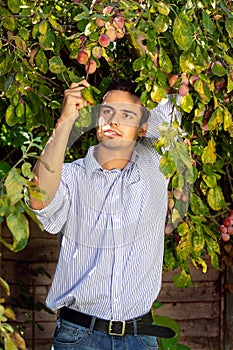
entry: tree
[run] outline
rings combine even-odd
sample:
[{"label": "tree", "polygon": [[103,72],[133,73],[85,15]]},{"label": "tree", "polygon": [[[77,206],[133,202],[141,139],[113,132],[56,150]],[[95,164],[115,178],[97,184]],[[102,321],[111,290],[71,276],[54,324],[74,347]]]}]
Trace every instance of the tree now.
[{"label": "tree", "polygon": [[[85,91],[85,98],[91,103],[99,103],[99,97],[113,78],[130,77],[137,82],[143,104],[150,110],[166,98],[167,93],[180,92],[180,110],[183,116],[182,131],[175,124],[160,126],[160,137],[154,146],[160,151],[166,149],[162,154],[161,170],[170,180],[168,199],[168,211],[165,240],[164,269],[173,269],[180,265],[182,272],[175,277],[174,282],[177,286],[184,287],[192,283],[189,267],[189,262],[206,273],[207,267],[203,255],[209,255],[213,266],[219,270],[220,257],[228,264],[232,264],[233,202],[233,123],[232,119],[233,61],[233,6],[231,1],[214,0],[186,1],[105,1],[61,1],[0,0],[0,87],[1,149],[0,174],[1,181],[0,224],[7,224],[12,234],[13,244],[0,238],[1,242],[14,252],[26,247],[29,234],[28,215],[33,216],[23,202],[24,190],[33,186],[30,180],[33,176],[31,169],[35,159],[45,143],[59,115],[64,90],[73,81],[79,81],[86,76],[92,87]],[[90,144],[96,143],[94,132],[90,131],[88,110],[84,110],[77,124],[81,136],[68,152],[67,161],[83,155]],[[35,196],[40,192],[34,187]]]}]

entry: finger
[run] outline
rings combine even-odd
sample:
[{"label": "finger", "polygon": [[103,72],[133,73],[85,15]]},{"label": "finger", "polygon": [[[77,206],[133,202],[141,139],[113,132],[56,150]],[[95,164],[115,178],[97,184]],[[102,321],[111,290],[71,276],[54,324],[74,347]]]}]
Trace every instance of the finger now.
[{"label": "finger", "polygon": [[90,85],[85,79],[77,83],[73,82],[71,83],[70,88],[73,89],[71,88],[84,87],[89,87]]}]

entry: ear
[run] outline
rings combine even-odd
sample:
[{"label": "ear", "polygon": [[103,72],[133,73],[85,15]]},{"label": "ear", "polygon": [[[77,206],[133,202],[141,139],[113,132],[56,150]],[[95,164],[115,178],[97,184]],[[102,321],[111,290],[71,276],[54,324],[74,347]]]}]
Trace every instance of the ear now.
[{"label": "ear", "polygon": [[148,123],[146,123],[148,122],[144,123],[139,127],[138,136],[138,137],[142,137],[145,136],[146,133],[148,128]]}]

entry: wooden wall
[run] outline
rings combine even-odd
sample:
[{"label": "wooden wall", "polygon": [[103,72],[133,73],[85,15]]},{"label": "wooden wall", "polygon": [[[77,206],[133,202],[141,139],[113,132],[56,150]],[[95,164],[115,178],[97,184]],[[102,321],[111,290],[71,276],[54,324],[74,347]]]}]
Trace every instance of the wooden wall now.
[{"label": "wooden wall", "polygon": [[[51,347],[51,341],[55,326],[56,315],[50,314],[45,310],[39,311],[32,311],[29,304],[33,299],[37,306],[44,303],[51,281],[46,275],[40,273],[42,268],[52,276],[55,269],[58,253],[58,246],[57,237],[49,234],[45,232],[41,232],[35,224],[31,222],[31,235],[28,246],[22,251],[18,253],[12,253],[2,247],[2,277],[6,279],[11,285],[11,297],[9,301],[14,307],[19,325],[25,336],[29,350],[49,350]],[[189,346],[191,350],[224,350],[223,329],[224,306],[222,274],[210,267],[207,274],[202,273],[193,269],[193,275],[196,285],[185,289],[177,289],[172,282],[175,272],[168,272],[163,275],[163,284],[158,300],[162,302],[163,306],[157,310],[157,314],[168,316],[178,321],[181,329],[181,334],[180,343]],[[5,238],[9,235],[5,227],[2,234]],[[23,301],[20,295],[25,295],[31,297]],[[30,287],[28,291],[24,289],[28,283]],[[39,329],[43,327],[44,331]]]}]

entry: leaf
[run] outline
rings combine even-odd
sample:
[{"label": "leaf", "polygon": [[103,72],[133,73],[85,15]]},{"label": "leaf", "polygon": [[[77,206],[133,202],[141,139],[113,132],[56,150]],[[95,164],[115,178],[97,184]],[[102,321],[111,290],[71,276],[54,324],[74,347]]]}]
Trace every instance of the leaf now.
[{"label": "leaf", "polygon": [[15,14],[20,12],[21,0],[8,0],[7,3],[8,7],[12,13],[16,13]]},{"label": "leaf", "polygon": [[168,16],[170,12],[170,10],[169,6],[165,3],[160,1],[161,2],[159,2],[155,5],[157,5],[158,12],[162,14],[163,15]]},{"label": "leaf", "polygon": [[159,63],[162,70],[166,73],[171,73],[173,68],[172,62],[171,61],[165,50],[161,47],[160,46],[159,57]]},{"label": "leaf", "polygon": [[233,82],[231,78],[230,74],[228,74],[227,85],[227,93],[231,92],[233,89]]},{"label": "leaf", "polygon": [[233,38],[233,18],[227,18],[225,23],[225,27],[228,33],[230,38]]},{"label": "leaf", "polygon": [[0,160],[0,180],[4,178],[11,168],[10,164],[5,161]]},{"label": "leaf", "polygon": [[168,178],[172,177],[176,170],[176,168],[173,156],[171,156],[171,154],[168,150],[162,157],[160,161],[160,169],[166,178]]},{"label": "leaf", "polygon": [[14,38],[16,45],[19,50],[26,51],[27,47],[27,45],[25,41],[20,37],[19,36],[15,36]]},{"label": "leaf", "polygon": [[48,66],[48,62],[45,54],[43,50],[40,49],[37,54],[36,57],[35,62],[36,60],[36,64],[39,69],[42,73],[46,74],[49,68]]},{"label": "leaf", "polygon": [[178,227],[177,230],[180,236],[183,236],[189,233],[190,230],[189,229],[188,223],[186,222],[181,223]]},{"label": "leaf", "polygon": [[194,75],[199,74],[203,71],[209,68],[209,61],[207,52],[202,48],[198,46],[197,45],[196,50],[192,50],[184,51],[180,56],[180,64],[181,70],[187,73],[194,74]]},{"label": "leaf", "polygon": [[176,287],[179,288],[185,288],[189,286],[192,282],[192,280],[190,274],[188,273],[183,269],[182,269],[181,273],[175,276],[173,280]]},{"label": "leaf", "polygon": [[6,30],[11,31],[13,32],[16,28],[16,22],[14,17],[4,17],[6,18],[2,18],[1,22],[3,26]]},{"label": "leaf", "polygon": [[146,57],[145,55],[141,57],[140,57],[133,62],[133,67],[134,71],[142,70],[145,66],[146,62]]},{"label": "leaf", "polygon": [[25,185],[26,187],[27,182],[19,173],[19,171],[13,168],[12,168],[7,177],[5,181],[5,185],[7,193],[7,194],[11,202],[11,205],[13,205],[19,201],[23,196],[23,192]]},{"label": "leaf", "polygon": [[208,175],[204,174],[203,173],[202,177],[207,186],[211,188],[216,186],[217,184],[217,178],[215,174]]},{"label": "leaf", "polygon": [[11,71],[14,57],[12,56],[14,55],[8,55],[5,59],[4,58],[0,64],[0,75],[4,75],[9,72]]},{"label": "leaf", "polygon": [[208,141],[208,145],[205,147],[201,158],[203,163],[205,164],[208,163],[215,163],[216,161],[216,144],[213,138],[210,138],[212,139]]},{"label": "leaf", "polygon": [[201,222],[198,224],[196,224],[196,228],[194,225],[191,229],[192,239],[192,244],[193,252],[196,256],[196,254],[201,254],[204,248],[205,244],[204,234],[203,231],[202,227],[202,223]]},{"label": "leaf", "polygon": [[39,28],[39,33],[43,35],[45,35],[47,33],[48,27],[48,22],[44,20],[43,21],[39,23],[39,27],[38,30]]},{"label": "leaf", "polygon": [[83,89],[82,89],[81,93],[83,98],[91,105],[95,104],[96,102],[93,96],[92,91],[92,87],[90,86],[91,87],[86,87]]},{"label": "leaf", "polygon": [[214,30],[214,25],[212,20],[209,15],[208,15],[206,11],[203,10],[202,13],[202,22],[204,27],[209,33],[213,34]]},{"label": "leaf", "polygon": [[17,124],[18,119],[17,118],[17,117],[15,113],[15,107],[13,105],[9,105],[6,111],[5,119],[6,117],[6,122],[9,126],[13,126],[13,125]]},{"label": "leaf", "polygon": [[50,16],[51,17],[48,17],[49,22],[53,28],[54,29],[60,33],[64,33],[65,31],[65,30],[62,25],[59,24],[55,19]]},{"label": "leaf", "polygon": [[212,68],[212,73],[217,76],[220,77],[224,76],[226,73],[226,71],[224,67],[219,63],[215,62]]},{"label": "leaf", "polygon": [[186,112],[189,113],[191,112],[194,106],[194,104],[192,96],[189,93],[185,96],[181,96],[180,101],[181,108]]},{"label": "leaf", "polygon": [[58,74],[63,72],[67,69],[66,68],[61,59],[59,56],[53,56],[49,61],[49,68],[52,73]]},{"label": "leaf", "polygon": [[10,294],[10,287],[8,283],[2,278],[0,276],[0,287],[4,289],[4,290],[8,297]]},{"label": "leaf", "polygon": [[213,113],[210,118],[208,124],[208,129],[211,131],[219,128],[219,126],[223,123],[224,119],[224,113],[222,108],[217,108]]},{"label": "leaf", "polygon": [[15,321],[16,319],[16,318],[15,314],[11,308],[5,308],[4,313],[4,314],[7,318]]},{"label": "leaf", "polygon": [[225,199],[222,190],[223,189],[219,186],[215,186],[214,188],[210,188],[208,191],[207,196],[207,200],[209,205],[212,209],[216,211],[221,209],[225,207],[226,203],[225,204]]},{"label": "leaf", "polygon": [[224,108],[224,119],[223,126],[225,131],[226,131],[231,128],[233,127],[233,124],[232,115],[227,108]]},{"label": "leaf", "polygon": [[49,28],[46,33],[47,34],[41,35],[39,37],[39,43],[42,49],[47,50],[54,50],[54,44],[56,41],[56,39],[53,31]]},{"label": "leaf", "polygon": [[13,238],[13,243],[12,245],[3,241],[2,239],[2,242],[7,248],[15,252],[17,252],[23,249],[27,245],[27,241],[29,236],[29,224],[27,219],[24,214],[15,212],[13,212],[6,218],[7,225],[12,234]]},{"label": "leaf", "polygon": [[190,200],[190,204],[192,212],[196,215],[200,215],[204,216],[209,214],[209,210],[208,208],[203,202],[199,196],[198,196],[194,193],[192,193],[191,196]]},{"label": "leaf", "polygon": [[23,176],[28,178],[30,179],[34,178],[35,175],[34,174],[31,170],[32,165],[30,163],[27,162],[23,163],[23,164],[21,168]]},{"label": "leaf", "polygon": [[165,99],[166,97],[166,92],[164,88],[157,86],[159,85],[154,84],[150,95],[151,95],[152,102],[153,101],[158,103],[162,101],[162,99]]},{"label": "leaf", "polygon": [[162,33],[166,31],[167,31],[168,27],[169,27],[169,23],[168,18],[163,15],[158,15],[155,20],[153,26],[154,29],[156,33]]},{"label": "leaf", "polygon": [[190,22],[185,21],[185,20],[178,17],[176,17],[176,18],[173,25],[173,36],[177,44],[181,50],[183,50],[187,51],[192,46],[193,40],[194,29],[192,23]]}]

